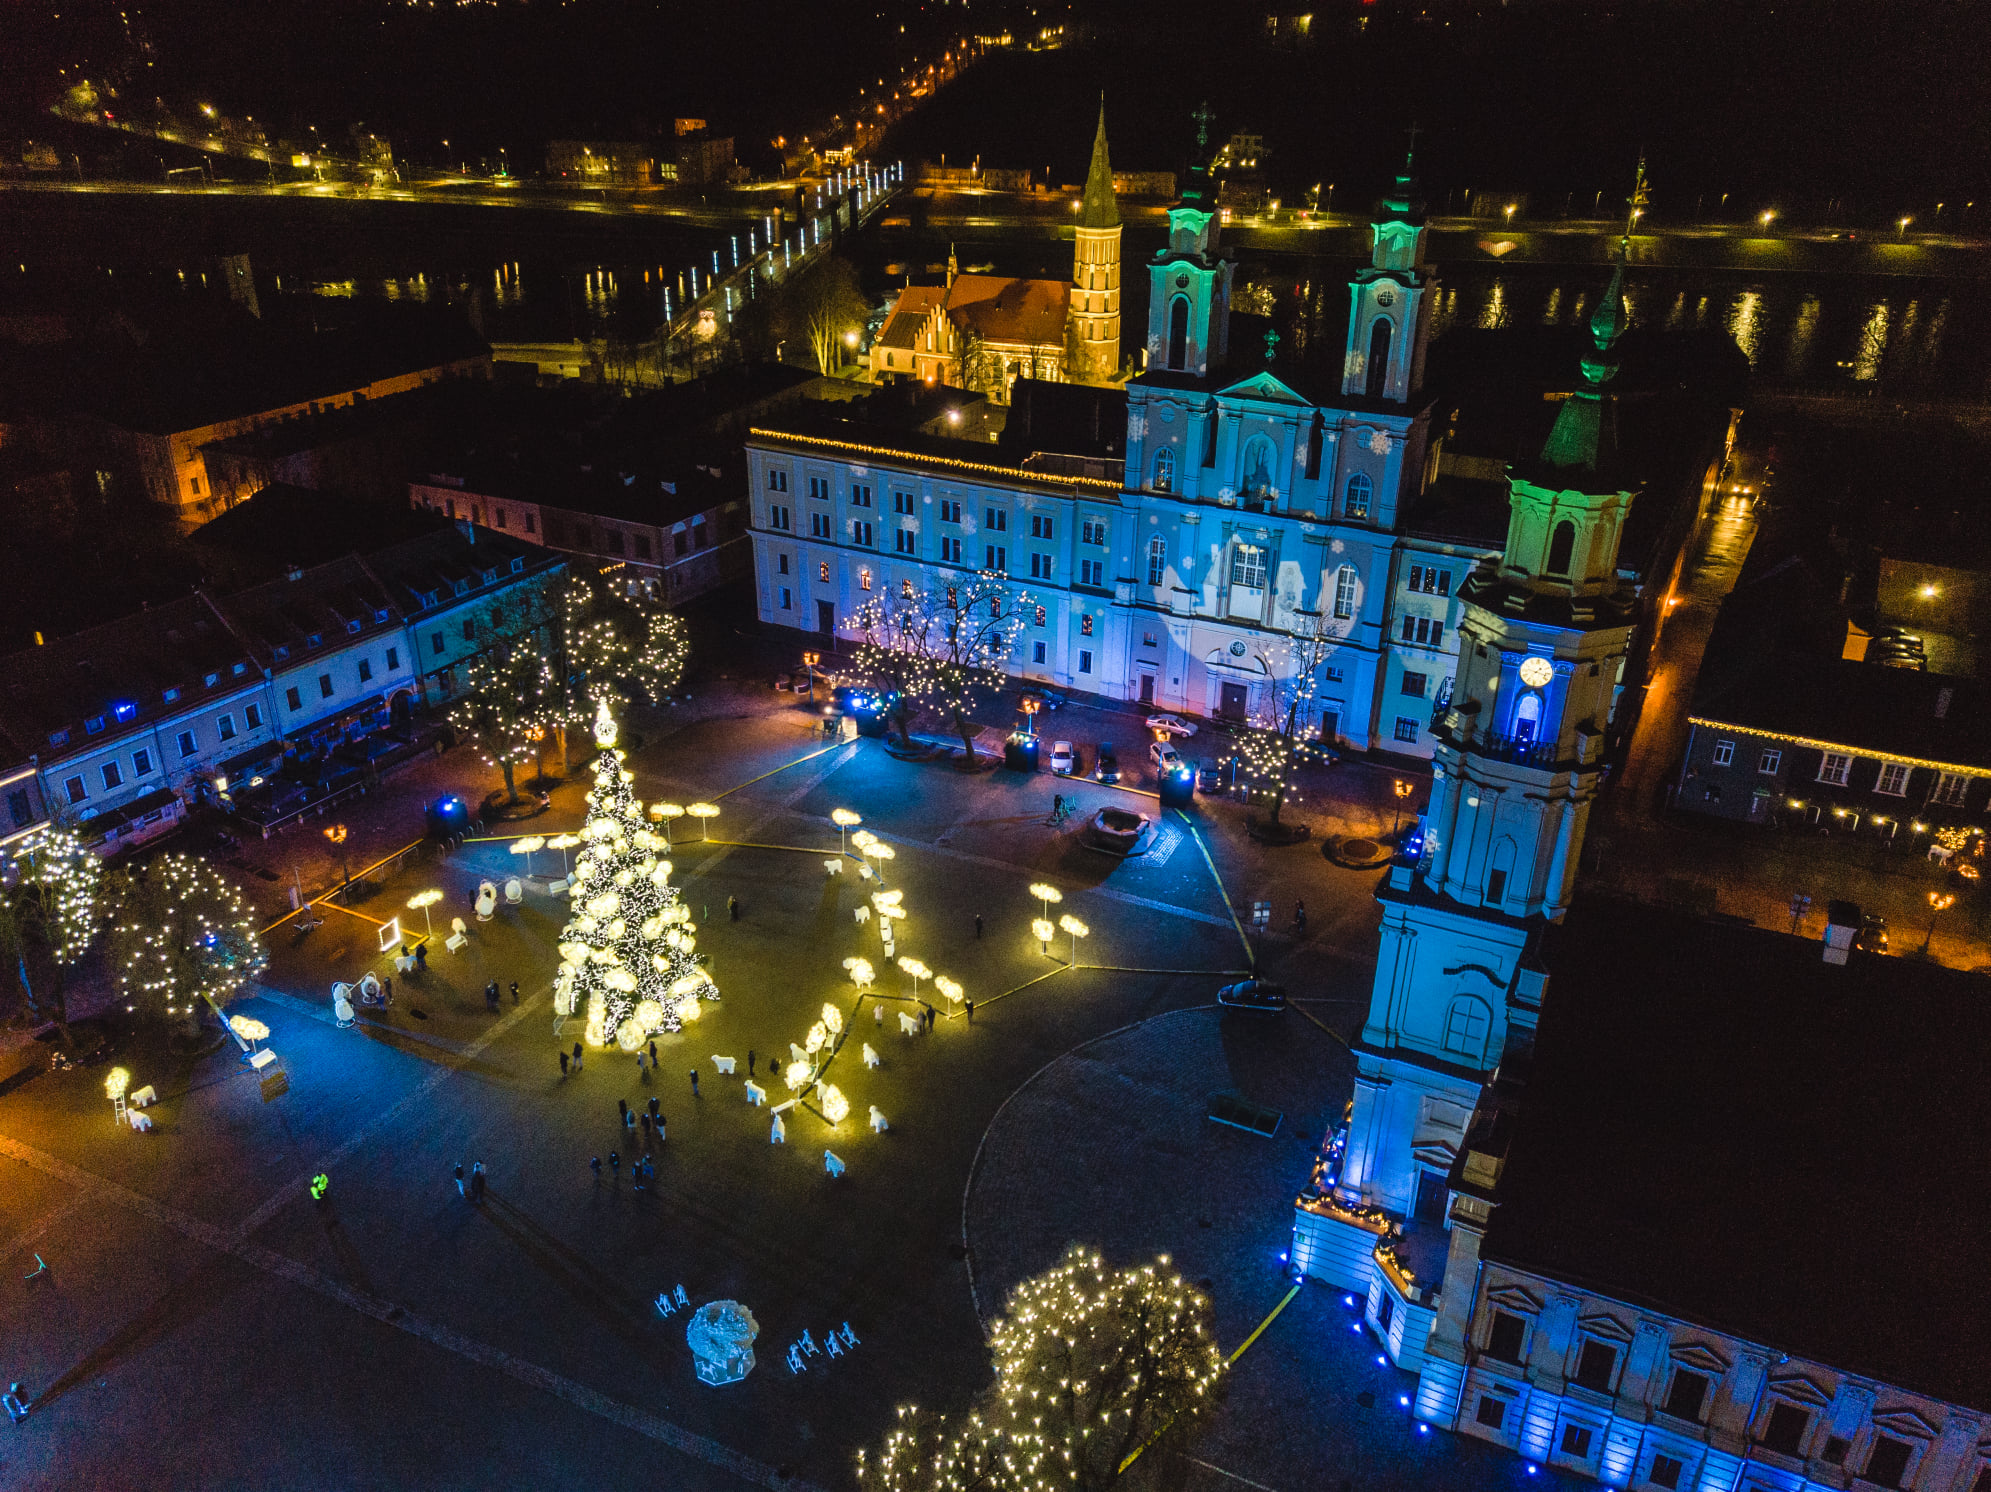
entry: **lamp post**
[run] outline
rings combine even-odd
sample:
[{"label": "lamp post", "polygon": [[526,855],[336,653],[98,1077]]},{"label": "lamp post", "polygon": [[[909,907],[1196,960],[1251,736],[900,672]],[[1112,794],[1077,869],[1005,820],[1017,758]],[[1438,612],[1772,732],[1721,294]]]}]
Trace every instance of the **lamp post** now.
[{"label": "lamp post", "polygon": [[348,837],[348,828],[342,824],[334,824],[326,827],[322,832],[329,842],[338,849],[342,866],[344,892],[349,894],[350,880],[349,858],[345,847]]},{"label": "lamp post", "polygon": [[806,651],[801,655],[804,666],[808,701],[813,705],[813,686],[815,670],[820,661],[820,653],[813,651]]},{"label": "lamp post", "polygon": [[902,956],[897,961],[901,969],[914,979],[914,999],[918,1001],[920,980],[932,977],[932,971],[922,962],[910,956]]},{"label": "lamp post", "polygon": [[1392,783],[1395,800],[1392,833],[1392,838],[1396,837],[1400,829],[1401,815],[1404,803],[1413,790],[1412,784],[1402,779],[1397,779]]},{"label": "lamp post", "polygon": [[1926,956],[1930,950],[1934,927],[1939,914],[1954,904],[1956,898],[1953,893],[1932,891],[1926,895],[1932,910],[1930,922],[1920,952]]},{"label": "lamp post", "polygon": [[1071,935],[1071,955],[1069,963],[1074,968],[1076,964],[1076,945],[1078,940],[1089,935],[1089,927],[1074,916],[1067,914],[1059,919],[1059,927]]},{"label": "lamp post", "polygon": [[569,869],[567,851],[575,846],[580,842],[577,837],[571,834],[563,834],[547,839],[546,847],[559,850],[562,855],[564,876]]},{"label": "lamp post", "polygon": [[432,888],[418,893],[408,900],[407,905],[410,909],[419,909],[424,912],[426,933],[432,940],[433,932],[430,908],[442,899],[444,893],[439,889]]},{"label": "lamp post", "polygon": [[865,856],[877,862],[877,872],[880,884],[884,884],[883,864],[896,858],[893,846],[874,839],[862,848]]},{"label": "lamp post", "polygon": [[1043,904],[1043,917],[1048,920],[1050,905],[1063,902],[1062,892],[1057,888],[1047,883],[1033,883],[1029,888],[1029,893]]},{"label": "lamp post", "polygon": [[685,811],[690,815],[700,820],[701,828],[701,842],[709,841],[709,821],[720,814],[719,808],[713,804],[700,802],[689,805]]},{"label": "lamp post", "polygon": [[532,854],[546,845],[544,836],[529,836],[515,841],[509,847],[510,854],[524,854],[527,859],[527,873],[529,877],[532,873]]}]

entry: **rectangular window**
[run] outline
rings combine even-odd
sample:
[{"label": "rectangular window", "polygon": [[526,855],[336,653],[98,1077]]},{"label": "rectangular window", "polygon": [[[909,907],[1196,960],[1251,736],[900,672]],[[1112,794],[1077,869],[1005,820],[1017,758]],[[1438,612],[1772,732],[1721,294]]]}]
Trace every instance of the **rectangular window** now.
[{"label": "rectangular window", "polygon": [[1041,605],[1034,608],[1034,625],[1040,628],[1045,626],[1047,621],[1047,608]]},{"label": "rectangular window", "polygon": [[[466,642],[474,642],[476,638],[476,625],[474,619],[466,619],[461,624],[461,631],[462,639]],[[619,541],[616,547],[619,549]]]},{"label": "rectangular window", "polygon": [[634,554],[639,559],[648,561],[651,557],[651,542],[648,536],[644,534],[633,534],[631,538]]},{"label": "rectangular window", "polygon": [[49,740],[51,745],[59,747],[67,744],[69,739],[69,732],[65,729],[49,733]]},{"label": "rectangular window", "polygon": [[85,722],[87,734],[101,733],[105,728],[106,723],[105,717],[101,716],[87,718]]},{"label": "rectangular window", "polygon": [[1850,1449],[1850,1441],[1838,1436],[1828,1436],[1820,1453],[1821,1459],[1834,1466],[1842,1466]]},{"label": "rectangular window", "polygon": [[1052,555],[1032,552],[1030,556],[1030,573],[1032,579],[1047,580],[1052,577]]},{"label": "rectangular window", "polygon": [[189,730],[180,732],[177,737],[177,747],[183,759],[192,757],[198,754],[198,746],[194,731]]},{"label": "rectangular window", "polygon": [[495,526],[502,531],[507,528],[507,511],[501,507],[494,507]]},{"label": "rectangular window", "polygon": [[1582,1386],[1601,1393],[1610,1393],[1612,1377],[1617,1364],[1617,1349],[1609,1344],[1592,1339],[1585,1339],[1582,1344],[1573,1381]]},{"label": "rectangular window", "polygon": [[[236,734],[236,727],[232,715],[224,714],[218,717],[217,724],[219,738],[223,741],[232,740]],[[294,701],[296,692],[292,689],[291,693]]]},{"label": "rectangular window", "polygon": [[1079,653],[1079,660],[1078,673],[1083,674],[1090,674],[1092,671],[1093,655],[1091,651],[1082,649]]},{"label": "rectangular window", "polygon": [[991,571],[1001,572],[1006,570],[1006,550],[1001,546],[985,546],[985,563],[984,568]]},{"label": "rectangular window", "polygon": [[907,578],[901,581],[901,594],[903,599],[910,600],[914,598],[914,587],[911,579]]},{"label": "rectangular window", "polygon": [[444,634],[438,630],[431,634],[431,647],[433,655],[440,655],[444,653],[446,644]]},{"label": "rectangular window", "polygon": [[529,535],[535,533],[535,517],[529,510],[524,517],[524,531]]},{"label": "rectangular window", "polygon": [[1495,1310],[1487,1341],[1487,1354],[1495,1358],[1514,1364],[1521,1364],[1526,1331],[1526,1319],[1510,1312]]},{"label": "rectangular window", "polygon": [[1580,1459],[1587,1459],[1593,1436],[1592,1428],[1566,1423],[1560,1443],[1560,1449],[1563,1454]]},{"label": "rectangular window", "polygon": [[[673,555],[680,558],[690,551],[690,536],[683,528],[674,531],[672,537]],[[816,536],[826,538],[831,537],[831,516],[826,513],[812,515],[812,524]]]},{"label": "rectangular window", "polygon": [[1735,743],[1732,741],[1722,740],[1717,742],[1714,748],[1712,759],[1713,765],[1720,767],[1727,767],[1733,762]]},{"label": "rectangular window", "polygon": [[1479,1424],[1497,1431],[1502,1428],[1506,1406],[1505,1402],[1489,1395],[1481,1395],[1476,1413],[1476,1419]]},{"label": "rectangular window", "polygon": [[895,531],[895,552],[906,555],[912,555],[916,553],[916,536],[913,530],[901,528]]},{"label": "rectangular window", "polygon": [[940,545],[940,558],[946,562],[957,564],[962,563],[962,541],[955,537],[942,538]]},{"label": "rectangular window", "polygon": [[1047,644],[1042,640],[1033,642],[1033,663],[1041,665],[1046,663],[1047,653]]},{"label": "rectangular window", "polygon": [[1103,587],[1103,560],[1082,560],[1080,584],[1095,587]]},{"label": "rectangular window", "polygon": [[769,491],[784,492],[788,491],[788,475],[786,471],[774,468],[770,468],[767,473],[767,486]]},{"label": "rectangular window", "polygon": [[322,698],[330,699],[334,693],[334,684],[330,674],[319,675],[318,682]]},{"label": "rectangular window", "polygon": [[135,777],[142,777],[150,774],[152,767],[149,751],[141,749],[134,752],[132,759],[133,772]]},{"label": "rectangular window", "polygon": [[1846,754],[1828,752],[1823,754],[1817,777],[1818,781],[1832,785],[1845,785],[1848,781],[1852,757]]},{"label": "rectangular window", "polygon": [[1081,634],[1088,637],[1094,634],[1094,617],[1088,613],[1080,616],[1080,626]]},{"label": "rectangular window", "polygon": [[1051,515],[1031,514],[1031,538],[1048,541],[1053,538],[1053,519]]},{"label": "rectangular window", "polygon": [[957,524],[961,522],[961,503],[957,500],[944,500],[940,504],[940,516],[942,521]]},{"label": "rectangular window", "polygon": [[1150,542],[1148,558],[1148,585],[1158,587],[1164,583],[1166,563],[1166,545],[1164,540],[1157,538]]},{"label": "rectangular window", "polygon": [[1788,1402],[1774,1402],[1759,1442],[1771,1450],[1790,1456],[1798,1456],[1810,1419],[1809,1411]]},{"label": "rectangular window", "polygon": [[170,703],[175,702],[179,699],[181,691],[177,688],[168,688],[163,691],[163,698],[165,702]]},{"label": "rectangular window", "polygon": [[1381,1295],[1377,1318],[1380,1334],[1386,1337],[1393,1323],[1395,1310],[1394,1297],[1385,1289]]},{"label": "rectangular window", "polygon": [[1699,1422],[1711,1381],[1707,1375],[1685,1369],[1677,1369],[1674,1375],[1664,1407],[1666,1413],[1678,1419],[1691,1422]]},{"label": "rectangular window", "polygon": [[358,672],[360,681],[364,683],[372,680],[373,674],[371,660],[362,657],[358,662]]},{"label": "rectangular window", "polygon": [[779,587],[778,592],[778,601],[779,609],[787,610],[792,608],[792,599],[790,587]]},{"label": "rectangular window", "polygon": [[[811,537],[818,539],[828,539],[832,538],[830,514],[825,513],[811,513]],[[678,552],[682,554],[685,536],[680,532],[676,537],[679,547]]]},{"label": "rectangular window", "polygon": [[852,484],[850,491],[850,502],[852,506],[869,508],[872,504],[871,488],[867,484]]},{"label": "rectangular window", "polygon": [[853,520],[851,527],[853,543],[861,547],[873,547],[873,531],[871,522],[860,520]]},{"label": "rectangular window", "polygon": [[1415,593],[1445,596],[1449,594],[1450,575],[1448,570],[1441,570],[1432,566],[1414,565],[1409,568],[1408,588]]},{"label": "rectangular window", "polygon": [[69,777],[65,781],[65,792],[69,803],[73,805],[83,803],[87,798],[87,791],[83,777],[78,775]]},{"label": "rectangular window", "polygon": [[777,555],[777,573],[783,575],[790,574],[790,556],[784,553]]},{"label": "rectangular window", "polygon": [[1407,671],[1401,676],[1400,691],[1404,695],[1421,698],[1425,696],[1428,683],[1428,674]]},{"label": "rectangular window", "polygon": [[872,572],[867,566],[859,570],[858,574],[860,590],[868,592],[872,589]]},{"label": "rectangular window", "polygon": [[990,507],[985,509],[985,527],[991,532],[1006,532],[1006,510]]},{"label": "rectangular window", "polygon": [[1350,619],[1355,615],[1357,572],[1353,566],[1344,565],[1338,568],[1336,579],[1334,613],[1336,619]]},{"label": "rectangular window", "polygon": [[1679,1458],[1660,1454],[1654,1456],[1648,1478],[1649,1483],[1670,1492],[1677,1492],[1684,1469],[1684,1464]]},{"label": "rectangular window", "polygon": [[13,827],[18,829],[27,827],[33,818],[28,791],[24,790],[17,790],[9,793],[8,804]]},{"label": "rectangular window", "polygon": [[1935,801],[1948,806],[1965,806],[1969,778],[1965,775],[1945,772],[1940,774],[1933,797]]},{"label": "rectangular window", "polygon": [[108,791],[118,788],[122,781],[120,768],[116,762],[105,762],[101,768],[101,772],[104,788]]},{"label": "rectangular window", "polygon": [[1908,784],[1909,768],[1900,763],[1884,763],[1881,767],[1875,791],[1884,794],[1898,796],[1905,796]]},{"label": "rectangular window", "polygon": [[1234,545],[1231,572],[1231,585],[1250,589],[1262,589],[1265,583],[1266,565],[1265,551],[1262,547],[1240,543]]},{"label": "rectangular window", "polygon": [[1402,641],[1409,642],[1415,640],[1417,619],[1406,614],[1401,620],[1401,629],[1400,636]]},{"label": "rectangular window", "polygon": [[1152,649],[1157,646],[1157,635],[1151,632],[1144,632],[1142,635],[1142,647]]},{"label": "rectangular window", "polygon": [[250,704],[244,707],[244,716],[246,724],[250,729],[260,728],[262,722],[259,705]]},{"label": "rectangular window", "polygon": [[780,531],[789,531],[791,527],[791,516],[790,511],[786,506],[776,505],[769,505],[769,524],[772,529]]},{"label": "rectangular window", "polygon": [[1886,1435],[1877,1435],[1864,1472],[1864,1480],[1877,1486],[1887,1488],[1898,1488],[1902,1486],[1913,1449],[1909,1443]]},{"label": "rectangular window", "polygon": [[1393,737],[1397,742],[1416,743],[1420,736],[1420,721],[1411,717],[1395,717]]},{"label": "rectangular window", "polygon": [[[301,697],[299,689],[295,687],[286,689],[286,702],[289,709],[293,712],[301,710]],[[225,731],[223,735],[225,740],[233,732]]]},{"label": "rectangular window", "polygon": [[811,499],[827,501],[830,496],[830,484],[827,478],[811,476],[808,480],[809,485],[808,489]]},{"label": "rectangular window", "polygon": [[399,669],[400,663],[397,648],[389,647],[386,653],[386,669],[391,672]]},{"label": "rectangular window", "polygon": [[900,515],[911,515],[914,511],[914,494],[907,491],[894,490],[893,494],[894,512]]},{"label": "rectangular window", "polygon": [[821,562],[819,565],[819,581],[827,583],[830,579],[830,568],[827,562]]},{"label": "rectangular window", "polygon": [[1325,669],[1325,677],[1328,682],[1333,683],[1344,682],[1343,669],[1329,664]]},{"label": "rectangular window", "polygon": [[1082,524],[1082,541],[1088,545],[1103,546],[1107,543],[1107,525],[1104,519],[1087,519]]}]

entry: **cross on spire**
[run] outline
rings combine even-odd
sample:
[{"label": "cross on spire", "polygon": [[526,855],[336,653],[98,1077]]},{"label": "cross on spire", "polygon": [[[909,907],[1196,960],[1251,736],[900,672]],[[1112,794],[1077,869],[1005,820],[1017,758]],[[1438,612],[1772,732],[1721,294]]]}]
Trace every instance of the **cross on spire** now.
[{"label": "cross on spire", "polygon": [[1197,142],[1199,149],[1208,148],[1208,127],[1215,117],[1205,100],[1190,116],[1197,123]]},{"label": "cross on spire", "polygon": [[1405,164],[1406,175],[1410,174],[1413,167],[1417,137],[1422,133],[1427,133],[1420,126],[1413,122],[1408,131],[1408,145]]}]

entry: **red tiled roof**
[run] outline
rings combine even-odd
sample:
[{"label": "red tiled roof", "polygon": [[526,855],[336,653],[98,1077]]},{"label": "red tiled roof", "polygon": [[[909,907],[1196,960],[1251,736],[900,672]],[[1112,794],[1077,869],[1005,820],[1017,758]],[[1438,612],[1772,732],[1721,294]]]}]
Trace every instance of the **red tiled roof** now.
[{"label": "red tiled roof", "polygon": [[980,336],[984,341],[1039,346],[1063,346],[1072,285],[1065,281],[1031,280],[959,274],[947,292],[947,312],[956,325]]}]

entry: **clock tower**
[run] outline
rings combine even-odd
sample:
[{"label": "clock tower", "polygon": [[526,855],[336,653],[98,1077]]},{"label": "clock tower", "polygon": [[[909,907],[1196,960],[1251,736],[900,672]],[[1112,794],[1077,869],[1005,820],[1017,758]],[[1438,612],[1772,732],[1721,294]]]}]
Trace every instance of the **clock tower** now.
[{"label": "clock tower", "polygon": [[1425,1260],[1414,1272],[1426,1303],[1442,1274],[1450,1174],[1481,1091],[1508,1055],[1530,1048],[1546,980],[1528,956],[1535,934],[1566,909],[1631,630],[1633,596],[1616,571],[1619,533],[1634,493],[1619,475],[1609,381],[1616,370],[1614,347],[1625,326],[1622,249],[1610,286],[1589,327],[1594,348],[1582,361],[1583,386],[1564,400],[1540,458],[1510,468],[1510,527],[1502,555],[1460,584],[1459,664],[1449,701],[1435,722],[1434,784],[1415,852],[1398,856],[1380,890],[1381,944],[1368,1016],[1355,1047],[1357,1075],[1348,1128],[1318,1198],[1302,1200],[1295,1237],[1295,1264],[1344,1288],[1398,1293],[1382,1320],[1409,1319],[1391,1349],[1408,1367],[1421,1357],[1431,1311],[1414,1285],[1406,1294],[1371,1258],[1381,1240],[1405,1277],[1409,1253]]}]

